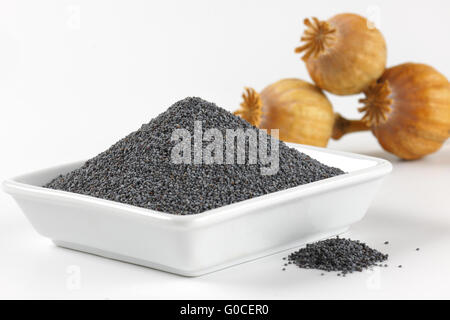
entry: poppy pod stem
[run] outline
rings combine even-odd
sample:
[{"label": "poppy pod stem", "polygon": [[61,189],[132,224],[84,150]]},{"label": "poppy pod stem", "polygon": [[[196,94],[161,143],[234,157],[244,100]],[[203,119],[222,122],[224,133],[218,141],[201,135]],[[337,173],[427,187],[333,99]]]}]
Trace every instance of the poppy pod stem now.
[{"label": "poppy pod stem", "polygon": [[336,113],[335,116],[335,120],[333,128],[332,137],[335,140],[339,140],[343,135],[354,132],[366,131],[370,130],[370,128],[365,121],[361,120],[350,120],[343,117],[338,113]]}]

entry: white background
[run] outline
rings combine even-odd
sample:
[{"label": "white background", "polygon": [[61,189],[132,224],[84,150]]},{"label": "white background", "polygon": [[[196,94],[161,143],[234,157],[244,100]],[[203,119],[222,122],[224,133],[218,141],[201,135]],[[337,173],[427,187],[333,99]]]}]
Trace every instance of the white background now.
[{"label": "white background", "polygon": [[[304,29],[302,21],[305,17],[327,18],[340,12],[353,12],[374,18],[385,37],[388,45],[388,66],[410,61],[430,64],[450,77],[450,1],[443,1],[191,1],[0,1],[0,180],[22,173],[71,161],[92,157],[164,110],[173,103],[187,96],[200,96],[230,110],[237,109],[244,86],[251,86],[258,90],[279,79],[287,77],[309,78],[303,63],[293,52]],[[54,247],[48,240],[36,234],[11,198],[0,191],[0,298],[410,298],[450,298],[450,144],[446,144],[439,153],[415,162],[403,162],[384,152],[370,133],[360,133],[329,144],[331,148],[363,153],[388,159],[394,163],[394,172],[386,181],[364,220],[353,227],[349,234],[391,254],[390,268],[341,278],[331,275],[320,277],[318,272],[291,269],[281,272],[281,254],[255,261],[196,279],[183,278],[157,271]],[[356,117],[357,97],[338,97],[329,95],[336,110],[350,117]],[[80,286],[71,286],[73,270],[82,272]],[[392,242],[389,246],[382,245],[385,240]]]}]

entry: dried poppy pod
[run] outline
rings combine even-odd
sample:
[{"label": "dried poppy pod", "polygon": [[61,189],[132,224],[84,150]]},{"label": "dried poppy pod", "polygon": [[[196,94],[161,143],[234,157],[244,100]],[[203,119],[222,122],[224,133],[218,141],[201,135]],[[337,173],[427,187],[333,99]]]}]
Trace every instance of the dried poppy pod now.
[{"label": "dried poppy pod", "polygon": [[317,86],[332,93],[339,95],[348,95],[360,93],[381,76],[385,68],[387,55],[386,44],[381,32],[377,29],[365,18],[355,14],[346,13],[337,15],[326,21],[320,21],[316,18],[304,20],[304,24],[308,27],[301,39],[304,44],[296,49],[295,52],[304,54],[302,58],[306,64],[309,74]]},{"label": "dried poppy pod", "polygon": [[433,68],[424,64],[407,63],[387,69],[379,80],[375,82],[365,90],[366,97],[359,101],[365,105],[358,110],[365,113],[361,121],[347,120],[338,115],[332,138],[338,139],[346,133],[371,129],[383,148],[403,159],[411,160],[420,158],[439,150],[450,134],[450,84],[446,77]]},{"label": "dried poppy pod", "polygon": [[253,89],[247,88],[243,96],[243,102],[240,109],[234,113],[240,116],[252,124],[263,129],[279,129],[279,134],[280,140],[296,143],[325,147],[331,136],[334,120],[334,115],[331,103],[319,88],[308,82],[298,79],[283,79],[267,87],[259,94]]}]

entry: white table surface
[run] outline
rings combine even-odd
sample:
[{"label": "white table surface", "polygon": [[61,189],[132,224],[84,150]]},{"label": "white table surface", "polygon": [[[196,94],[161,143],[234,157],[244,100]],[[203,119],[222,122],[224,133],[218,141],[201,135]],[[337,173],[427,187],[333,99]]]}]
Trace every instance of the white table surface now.
[{"label": "white table surface", "polygon": [[376,141],[368,132],[345,137],[342,141],[330,143],[330,148],[362,153],[388,159],[394,164],[393,173],[387,178],[364,219],[353,226],[345,236],[361,240],[390,255],[388,268],[376,268],[372,271],[348,275],[345,279],[332,273],[321,276],[318,270],[303,270],[290,266],[286,271],[282,271],[282,259],[288,252],[280,253],[198,278],[186,278],[134,265],[56,247],[51,242],[36,233],[11,198],[1,192],[0,237],[1,263],[0,282],[0,298],[54,298],[71,299],[86,298],[109,299],[121,298],[170,299],[239,299],[368,298],[450,298],[450,143],[446,144],[439,152],[422,160],[411,162],[400,161],[381,150]]},{"label": "white table surface", "polygon": [[[243,87],[250,86],[259,91],[279,79],[294,77],[311,81],[300,56],[293,53],[304,30],[303,18],[315,16],[323,20],[341,12],[354,12],[368,17],[382,31],[388,45],[388,67],[411,61],[430,64],[449,78],[450,73],[449,42],[443,41],[450,30],[450,2],[442,0],[410,0],[406,9],[404,1],[372,0],[256,1],[230,0],[226,2],[201,0],[131,1],[84,1],[23,0],[19,1],[0,1],[0,177],[0,181],[15,175],[93,156],[186,96],[199,96],[231,111],[238,108]],[[370,245],[390,254],[390,267],[371,273],[354,274],[345,278],[292,268],[281,272],[283,253],[241,265],[199,278],[184,278],[145,268],[59,248],[35,232],[10,196],[0,191],[0,298],[293,298],[450,298],[450,141],[436,154],[419,161],[403,162],[383,151],[369,132],[344,137],[342,141],[329,143],[331,148],[382,157],[394,162],[394,171],[386,180],[364,219],[352,227],[347,236],[365,241]],[[359,118],[357,96],[339,97],[328,94],[335,110],[350,118]],[[80,271],[80,286],[74,286],[74,273]],[[391,245],[382,245],[387,239]]]}]

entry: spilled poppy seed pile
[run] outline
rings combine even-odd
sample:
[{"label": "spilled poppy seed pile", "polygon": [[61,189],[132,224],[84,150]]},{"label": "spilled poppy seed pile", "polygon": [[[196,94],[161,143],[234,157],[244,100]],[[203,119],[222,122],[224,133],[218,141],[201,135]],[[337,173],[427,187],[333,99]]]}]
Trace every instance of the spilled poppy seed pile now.
[{"label": "spilled poppy seed pile", "polygon": [[357,240],[352,240],[337,237],[309,244],[297,251],[290,254],[287,258],[288,262],[284,265],[292,264],[301,268],[312,269],[317,269],[329,272],[333,271],[337,271],[344,276],[348,273],[359,272],[374,266],[384,266],[379,263],[388,260],[388,255],[371,248],[364,243]]}]

